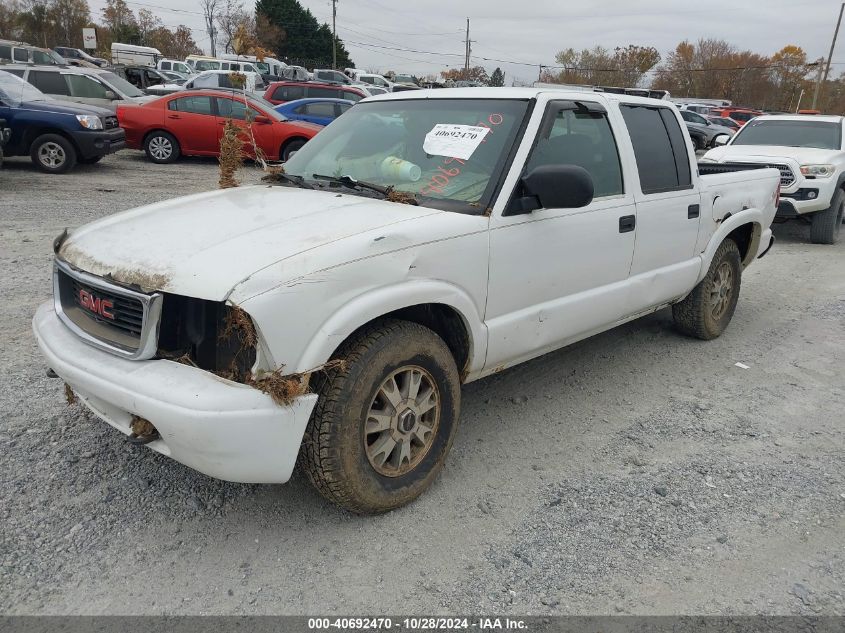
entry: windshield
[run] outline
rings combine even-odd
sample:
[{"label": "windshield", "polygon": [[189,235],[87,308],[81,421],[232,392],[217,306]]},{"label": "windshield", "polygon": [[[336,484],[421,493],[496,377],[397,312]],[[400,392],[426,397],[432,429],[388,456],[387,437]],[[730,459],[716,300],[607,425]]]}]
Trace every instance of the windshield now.
[{"label": "windshield", "polygon": [[422,196],[420,204],[437,208],[455,208],[454,202],[486,206],[506,161],[528,107],[525,100],[427,99],[423,100],[396,100],[358,104],[312,139],[285,164],[285,173],[313,180],[316,175],[345,176]]},{"label": "windshield", "polygon": [[19,106],[21,103],[35,101],[46,101],[52,99],[24,80],[10,73],[0,70],[0,97],[3,101],[8,103],[13,106]]},{"label": "windshield", "polygon": [[837,150],[841,148],[841,123],[826,121],[774,120],[757,120],[747,123],[735,137],[732,145],[752,145],[800,147]]},{"label": "windshield", "polygon": [[127,81],[116,75],[110,72],[106,72],[98,75],[100,79],[104,80],[108,84],[123,96],[134,97],[140,97],[144,95],[139,89]]}]

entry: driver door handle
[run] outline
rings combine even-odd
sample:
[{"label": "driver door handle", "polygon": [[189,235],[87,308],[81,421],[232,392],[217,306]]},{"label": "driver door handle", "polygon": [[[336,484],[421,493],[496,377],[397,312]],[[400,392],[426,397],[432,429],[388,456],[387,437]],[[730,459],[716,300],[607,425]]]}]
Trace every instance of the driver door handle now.
[{"label": "driver door handle", "polygon": [[176,114],[172,114],[168,115],[168,118],[173,119],[179,119],[181,118],[180,115]]},{"label": "driver door handle", "polygon": [[622,233],[631,232],[635,230],[636,219],[634,215],[627,215],[619,218],[619,232]]}]

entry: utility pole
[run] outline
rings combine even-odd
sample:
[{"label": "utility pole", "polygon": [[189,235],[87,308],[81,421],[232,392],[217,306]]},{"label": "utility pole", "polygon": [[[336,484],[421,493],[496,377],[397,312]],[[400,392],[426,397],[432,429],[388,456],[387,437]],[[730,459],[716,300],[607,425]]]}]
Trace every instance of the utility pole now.
[{"label": "utility pole", "polygon": [[822,86],[827,80],[830,69],[833,54],[837,39],[840,26],[845,8],[845,2],[843,2],[841,6],[839,15],[828,57],[823,77],[819,73],[812,104],[812,109],[816,110]]},{"label": "utility pole", "polygon": [[336,47],[337,41],[336,30],[336,26],[337,0],[332,0],[332,31],[333,39],[332,44],[333,58],[333,62],[332,69],[337,69],[337,54]]},{"label": "utility pole", "polygon": [[469,36],[470,28],[470,20],[471,19],[467,18],[466,35],[465,46],[466,44],[465,63],[464,69],[465,71],[466,77],[468,80],[468,73],[470,65],[471,41]]}]

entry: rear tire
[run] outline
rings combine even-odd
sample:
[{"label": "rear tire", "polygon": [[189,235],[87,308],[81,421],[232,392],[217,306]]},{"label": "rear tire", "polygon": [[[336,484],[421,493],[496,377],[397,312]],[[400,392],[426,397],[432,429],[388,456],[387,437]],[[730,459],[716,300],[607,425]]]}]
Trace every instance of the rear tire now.
[{"label": "rear tire", "polygon": [[741,279],[741,260],[738,246],[732,239],[726,239],[716,251],[707,274],[703,279],[684,300],[672,306],[673,318],[679,330],[688,335],[705,340],[711,340],[721,335],[727,327],[734,313],[740,291]]},{"label": "rear tire", "polygon": [[388,318],[363,329],[341,347],[333,358],[345,361],[342,367],[327,370],[313,377],[314,388],[320,395],[307,427],[300,452],[300,464],[312,483],[326,499],[352,512],[362,514],[386,512],[411,502],[430,486],[442,468],[456,433],[460,403],[460,381],[455,361],[444,341],[430,329],[415,323]]},{"label": "rear tire", "polygon": [[814,213],[811,218],[811,227],[810,234],[811,242],[815,244],[826,244],[830,245],[834,244],[838,241],[843,220],[843,214],[845,211],[845,191],[838,189],[832,200],[831,206],[826,210]]},{"label": "rear tire", "polygon": [[179,157],[181,152],[179,144],[176,138],[172,134],[159,130],[151,133],[145,138],[144,149],[149,160],[157,164],[167,164],[175,162]]},{"label": "rear tire", "polygon": [[55,134],[44,134],[35,139],[30,148],[30,156],[33,163],[44,172],[56,174],[63,174],[74,168],[77,162],[77,153],[71,142],[62,136]]}]

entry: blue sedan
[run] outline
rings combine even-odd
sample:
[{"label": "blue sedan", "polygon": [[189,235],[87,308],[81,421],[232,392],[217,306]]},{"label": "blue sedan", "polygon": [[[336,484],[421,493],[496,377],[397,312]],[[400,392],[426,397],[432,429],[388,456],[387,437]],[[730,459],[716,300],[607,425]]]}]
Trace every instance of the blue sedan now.
[{"label": "blue sedan", "polygon": [[355,102],[350,100],[330,98],[305,98],[284,103],[275,107],[275,110],[287,118],[293,120],[300,120],[326,126],[353,106]]}]

